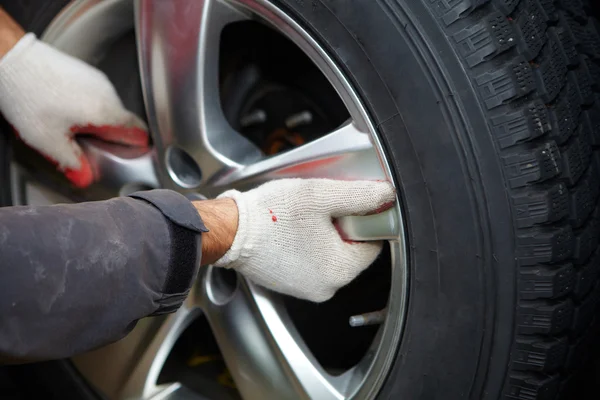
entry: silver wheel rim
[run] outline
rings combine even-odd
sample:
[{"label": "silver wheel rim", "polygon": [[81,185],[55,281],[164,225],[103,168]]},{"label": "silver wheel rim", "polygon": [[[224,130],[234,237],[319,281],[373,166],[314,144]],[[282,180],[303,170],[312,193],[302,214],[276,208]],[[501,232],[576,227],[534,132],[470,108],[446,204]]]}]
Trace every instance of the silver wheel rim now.
[{"label": "silver wheel rim", "polygon": [[[101,184],[118,195],[140,187],[165,187],[184,192],[196,189],[211,197],[228,188],[244,190],[269,180],[288,177],[321,177],[345,179],[393,179],[376,131],[353,88],[322,47],[300,26],[282,11],[265,0],[179,0],[175,2],[154,0],[106,0],[82,0],[71,4],[50,24],[42,39],[92,64],[97,63],[112,40],[135,26],[145,103],[155,147],[152,152],[134,156],[121,154],[110,147],[91,142],[85,144],[85,151],[102,177]],[[398,202],[392,210],[375,216],[346,218],[341,221],[342,229],[352,238],[360,240],[389,240],[392,259],[392,280],[385,320],[368,352],[356,366],[340,375],[331,376],[315,360],[291,321],[280,296],[241,279],[225,296],[214,283],[215,269],[203,268],[193,291],[179,311],[166,317],[143,320],[125,340],[75,359],[76,364],[85,376],[113,398],[193,398],[194,394],[179,383],[158,386],[156,382],[161,369],[176,340],[190,323],[203,313],[207,318],[238,388],[244,398],[311,399],[372,399],[379,391],[391,367],[402,332],[407,292],[407,268],[402,214]],[[350,113],[351,121],[321,138],[290,151],[266,158],[246,139],[228,125],[220,108],[218,82],[218,40],[221,30],[229,23],[249,19],[260,20],[286,36],[302,49],[330,81]],[[29,183],[16,164],[13,169],[13,191],[16,204],[58,202],[65,199]],[[183,150],[197,165],[202,176],[190,176],[189,171],[180,171],[169,154]]]}]

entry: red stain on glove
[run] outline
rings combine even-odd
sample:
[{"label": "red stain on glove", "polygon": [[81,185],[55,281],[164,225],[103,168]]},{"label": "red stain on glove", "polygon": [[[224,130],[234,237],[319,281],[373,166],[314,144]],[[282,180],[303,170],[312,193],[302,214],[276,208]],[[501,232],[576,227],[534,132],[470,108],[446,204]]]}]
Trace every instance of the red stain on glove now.
[{"label": "red stain on glove", "polygon": [[148,135],[144,129],[134,126],[130,127],[124,126],[117,126],[103,125],[99,126],[91,125],[87,125],[83,126],[74,126],[69,130],[75,135],[89,135],[97,138],[101,140],[113,143],[137,147],[147,147],[149,142]]}]

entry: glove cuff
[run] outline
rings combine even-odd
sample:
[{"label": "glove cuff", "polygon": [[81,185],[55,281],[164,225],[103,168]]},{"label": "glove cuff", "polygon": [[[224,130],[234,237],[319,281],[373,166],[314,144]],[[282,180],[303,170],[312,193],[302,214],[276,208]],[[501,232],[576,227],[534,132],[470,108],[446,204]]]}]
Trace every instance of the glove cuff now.
[{"label": "glove cuff", "polygon": [[4,67],[15,61],[21,54],[31,48],[33,44],[37,42],[37,36],[33,33],[26,33],[0,60],[0,68]]},{"label": "glove cuff", "polygon": [[218,267],[233,268],[242,255],[242,252],[246,244],[249,232],[249,213],[247,205],[243,198],[243,194],[241,192],[234,190],[230,190],[221,194],[216,198],[230,198],[234,200],[238,208],[238,228],[233,242],[230,248],[223,257],[216,261],[213,265]]}]

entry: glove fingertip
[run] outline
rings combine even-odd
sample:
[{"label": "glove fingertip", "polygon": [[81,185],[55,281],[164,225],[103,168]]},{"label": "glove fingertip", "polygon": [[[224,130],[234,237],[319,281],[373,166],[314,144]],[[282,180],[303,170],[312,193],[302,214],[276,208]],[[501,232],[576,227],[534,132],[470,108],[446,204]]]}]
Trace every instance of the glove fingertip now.
[{"label": "glove fingertip", "polygon": [[85,156],[81,155],[79,159],[80,165],[79,169],[67,168],[64,170],[64,174],[71,183],[78,188],[85,188],[92,184],[94,180],[94,176],[92,168],[89,162]]},{"label": "glove fingertip", "polygon": [[352,259],[356,260],[356,264],[361,271],[365,269],[377,259],[381,253],[383,249],[383,241],[354,242],[344,241],[344,245],[348,253],[353,255]]},{"label": "glove fingertip", "polygon": [[148,127],[145,121],[140,118],[136,115],[132,113],[131,114],[131,119],[132,121],[131,126],[134,127],[138,128],[144,131],[148,131]]},{"label": "glove fingertip", "polygon": [[395,189],[391,183],[387,181],[375,181],[377,182],[373,182],[373,183],[376,187],[380,196],[384,203],[385,202],[389,202],[394,200],[395,198],[396,193]]},{"label": "glove fingertip", "polygon": [[388,181],[379,181],[375,182],[369,182],[370,190],[364,190],[363,195],[368,197],[372,206],[364,210],[366,214],[376,214],[390,209],[394,204],[396,200],[396,192],[393,186]]},{"label": "glove fingertip", "polygon": [[335,292],[332,293],[324,294],[323,293],[307,295],[305,299],[314,303],[323,303],[331,299],[335,294]]}]

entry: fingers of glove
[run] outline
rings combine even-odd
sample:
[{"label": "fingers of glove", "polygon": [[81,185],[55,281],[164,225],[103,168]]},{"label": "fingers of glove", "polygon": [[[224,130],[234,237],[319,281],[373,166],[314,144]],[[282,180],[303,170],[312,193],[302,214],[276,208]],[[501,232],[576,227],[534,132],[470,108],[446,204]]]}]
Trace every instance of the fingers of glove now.
[{"label": "fingers of glove", "polygon": [[[322,261],[312,266],[298,265],[298,269],[305,268],[304,272],[311,271],[301,279],[296,279],[289,277],[281,284],[276,286],[275,289],[287,294],[310,301],[319,303],[331,299],[339,289],[345,286],[355,279],[374,262],[382,250],[383,242],[370,242],[366,243],[344,243],[342,250],[344,252],[335,257],[336,261],[324,262]],[[302,282],[301,285],[290,286],[285,284],[291,281]]]},{"label": "fingers of glove", "polygon": [[[78,188],[86,188],[94,182],[95,178],[93,170],[89,161],[77,143],[73,140],[69,140],[68,144],[72,149],[70,153],[76,156],[76,163],[72,164],[72,166],[61,166],[61,164],[51,157],[45,156],[49,161],[57,165],[58,168],[73,185]],[[61,156],[65,156],[66,152],[60,152]]]},{"label": "fingers of glove", "polygon": [[15,135],[27,145],[35,150],[47,159],[57,165],[61,169],[71,168],[72,169],[78,169],[80,166],[80,157],[82,150],[72,138],[64,134],[54,134],[48,131],[39,133],[23,132],[15,130]]},{"label": "fingers of glove", "polygon": [[369,242],[343,242],[343,250],[347,255],[348,259],[352,260],[352,264],[346,269],[349,273],[350,280],[352,280],[374,262],[381,252],[383,247],[383,241],[373,241]]},{"label": "fingers of glove", "polygon": [[356,242],[352,243],[344,243],[343,249],[346,254],[342,259],[351,261],[338,265],[323,275],[330,275],[329,279],[321,279],[317,282],[324,285],[320,290],[309,290],[305,292],[305,299],[315,302],[321,302],[329,300],[339,289],[347,285],[355,279],[374,262],[381,252],[383,247],[383,242],[369,242],[361,243]]},{"label": "fingers of glove", "polygon": [[13,114],[14,124],[25,133],[23,126],[30,126],[29,133],[39,135],[43,130],[65,135],[77,133],[87,133],[107,141],[135,146],[146,146],[148,142],[147,128],[144,122],[132,113],[125,109],[113,85],[104,73],[86,63],[37,40],[34,35],[28,34],[23,40],[22,50],[19,57],[12,57],[12,62],[4,66],[4,74],[0,82],[7,92],[14,92],[11,101],[3,106],[2,110],[8,114]]},{"label": "fingers of glove", "polygon": [[389,182],[381,181],[347,181],[324,179],[296,179],[289,179],[275,180],[262,185],[248,193],[255,198],[268,199],[269,202],[275,202],[280,198],[284,200],[288,207],[299,207],[311,211],[318,210],[335,218],[347,215],[362,215],[381,211],[391,206],[395,200],[395,190]]},{"label": "fingers of glove", "polygon": [[394,202],[396,198],[395,190],[389,182],[381,181],[352,181],[322,180],[319,182],[315,182],[315,186],[312,191],[322,205],[323,209],[328,210],[329,214],[334,218],[351,215],[364,215],[382,211],[391,206]]},{"label": "fingers of glove", "polygon": [[77,143],[69,138],[64,138],[67,140],[60,140],[51,147],[44,144],[41,145],[37,144],[34,145],[23,139],[19,132],[15,130],[17,138],[24,141],[29,147],[31,147],[62,171],[66,178],[73,183],[73,185],[79,188],[84,188],[90,185],[94,180],[94,174],[88,159],[83,153],[81,149]]}]

